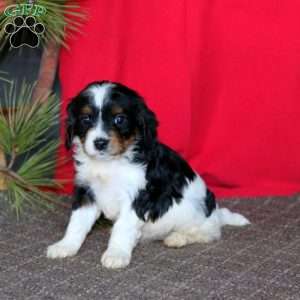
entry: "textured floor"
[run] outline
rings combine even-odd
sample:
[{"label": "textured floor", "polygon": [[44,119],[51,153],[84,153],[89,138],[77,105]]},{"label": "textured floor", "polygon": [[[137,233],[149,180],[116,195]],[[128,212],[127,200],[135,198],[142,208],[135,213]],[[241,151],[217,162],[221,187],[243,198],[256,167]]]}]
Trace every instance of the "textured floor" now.
[{"label": "textured floor", "polygon": [[68,217],[68,212],[48,213],[41,214],[29,212],[17,223],[8,212],[2,200],[0,207],[0,300],[21,299],[50,300],[67,299],[71,300],[82,299],[224,299],[284,299],[300,299],[300,196],[288,198],[272,198],[223,201],[221,205],[242,213],[252,221],[252,225],[244,229],[225,227],[222,241],[206,245],[199,244],[180,249],[168,249],[158,242],[139,245],[134,253],[131,265],[124,270],[114,271],[103,269],[100,264],[100,257],[106,247],[109,235],[109,227],[95,227],[77,256],[63,260],[48,260],[45,256],[46,247],[62,236]]}]

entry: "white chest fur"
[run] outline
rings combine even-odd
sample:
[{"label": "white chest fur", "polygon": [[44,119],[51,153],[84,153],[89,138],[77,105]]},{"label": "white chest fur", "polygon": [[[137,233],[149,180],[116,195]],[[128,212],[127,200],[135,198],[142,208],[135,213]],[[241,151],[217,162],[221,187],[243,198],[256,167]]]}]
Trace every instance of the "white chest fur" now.
[{"label": "white chest fur", "polygon": [[98,160],[90,158],[82,151],[78,151],[74,157],[79,163],[76,167],[76,180],[77,184],[82,184],[88,186],[92,189],[97,204],[106,217],[114,221],[118,216],[122,208],[131,205],[140,189],[144,188],[146,183],[144,166],[138,164],[134,164],[130,162],[125,158],[110,160]]}]

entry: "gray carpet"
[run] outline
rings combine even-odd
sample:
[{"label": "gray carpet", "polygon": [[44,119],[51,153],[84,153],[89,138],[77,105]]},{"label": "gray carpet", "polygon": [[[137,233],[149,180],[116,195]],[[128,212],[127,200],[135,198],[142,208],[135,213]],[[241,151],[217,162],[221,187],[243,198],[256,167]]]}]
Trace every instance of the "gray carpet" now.
[{"label": "gray carpet", "polygon": [[50,260],[45,257],[45,248],[63,235],[69,212],[59,211],[55,214],[47,212],[41,213],[29,211],[17,222],[11,217],[2,201],[0,208],[0,300],[13,299],[52,300],[63,299],[193,299],[284,299],[300,299],[300,195],[289,198],[271,198],[222,201],[222,206],[230,208],[247,216],[253,224],[246,228],[224,227],[222,240],[211,244],[198,244],[179,249],[168,249],[158,242],[153,242],[140,245],[136,248],[131,265],[124,270],[114,271],[103,269],[100,263],[100,258],[107,244],[110,229],[106,226],[97,226],[91,233],[77,256],[61,260]]}]

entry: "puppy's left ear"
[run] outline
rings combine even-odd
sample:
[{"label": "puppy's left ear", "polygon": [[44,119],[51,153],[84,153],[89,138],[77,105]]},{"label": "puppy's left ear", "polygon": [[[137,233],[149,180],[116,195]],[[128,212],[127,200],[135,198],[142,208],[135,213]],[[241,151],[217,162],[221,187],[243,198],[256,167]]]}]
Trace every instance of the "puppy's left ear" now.
[{"label": "puppy's left ear", "polygon": [[146,105],[143,105],[140,110],[139,112],[138,119],[140,129],[140,133],[142,136],[143,143],[146,148],[150,148],[157,137],[157,132],[158,122],[155,113],[149,109]]},{"label": "puppy's left ear", "polygon": [[69,151],[72,145],[74,134],[75,119],[74,110],[74,105],[73,101],[75,100],[73,100],[68,104],[67,109],[67,114],[66,125],[65,142],[65,146]]}]

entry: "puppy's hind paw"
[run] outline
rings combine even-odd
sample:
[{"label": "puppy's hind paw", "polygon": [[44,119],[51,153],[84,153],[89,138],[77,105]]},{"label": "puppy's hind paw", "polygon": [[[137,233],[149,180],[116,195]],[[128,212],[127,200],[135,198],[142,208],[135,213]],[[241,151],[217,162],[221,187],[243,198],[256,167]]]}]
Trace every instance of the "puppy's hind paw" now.
[{"label": "puppy's hind paw", "polygon": [[47,248],[47,257],[50,258],[54,259],[55,258],[64,258],[69,256],[73,256],[78,252],[78,248],[71,244],[68,244],[62,241],[60,241],[52,245]]},{"label": "puppy's hind paw", "polygon": [[107,268],[115,269],[119,268],[123,268],[129,265],[131,257],[127,254],[124,252],[120,250],[106,250],[102,256],[101,261],[102,265]]},{"label": "puppy's hind paw", "polygon": [[164,242],[165,246],[175,248],[180,248],[186,245],[187,244],[187,240],[185,236],[182,234],[175,232],[174,232],[169,235],[169,236],[164,239]]}]

